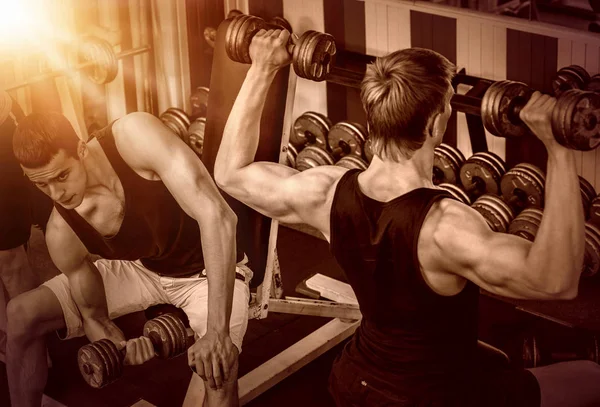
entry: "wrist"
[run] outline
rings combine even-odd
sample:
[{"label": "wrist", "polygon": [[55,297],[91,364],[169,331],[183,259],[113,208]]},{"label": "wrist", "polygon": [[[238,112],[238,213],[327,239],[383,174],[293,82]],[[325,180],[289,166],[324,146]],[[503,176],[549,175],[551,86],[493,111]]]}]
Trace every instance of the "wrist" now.
[{"label": "wrist", "polygon": [[257,64],[252,64],[248,70],[247,77],[255,78],[256,79],[261,80],[261,79],[269,81],[269,82],[273,80],[276,74],[278,69],[272,66],[268,66]]}]

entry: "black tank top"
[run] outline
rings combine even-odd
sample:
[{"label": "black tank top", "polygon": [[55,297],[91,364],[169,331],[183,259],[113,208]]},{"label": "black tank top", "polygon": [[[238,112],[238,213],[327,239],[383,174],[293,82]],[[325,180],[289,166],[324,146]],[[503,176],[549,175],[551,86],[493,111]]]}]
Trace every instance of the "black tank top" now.
[{"label": "black tank top", "polygon": [[[107,259],[130,260],[140,260],[146,268],[161,275],[176,277],[183,277],[201,272],[204,268],[204,262],[198,222],[183,211],[162,181],[150,181],[136,174],[121,157],[116,146],[111,125],[94,133],[122,184],[125,197],[125,212],[121,227],[117,234],[108,238],[104,237],[74,210],[67,210],[59,204],[54,203],[57,210],[74,231],[90,253],[95,254]],[[237,262],[243,259],[243,252],[238,251]]]},{"label": "black tank top", "polygon": [[461,392],[469,381],[469,373],[474,365],[477,345],[478,287],[469,281],[461,292],[453,296],[438,295],[426,284],[421,273],[417,253],[417,245],[421,226],[432,205],[441,198],[451,198],[447,192],[435,189],[422,188],[416,189],[385,203],[371,199],[360,191],[358,180],[359,170],[352,170],[344,174],[337,187],[331,210],[331,251],[345,273],[357,297],[363,317],[361,324],[345,348],[341,356],[363,368],[369,378],[395,394],[421,398],[425,394],[432,399]]}]

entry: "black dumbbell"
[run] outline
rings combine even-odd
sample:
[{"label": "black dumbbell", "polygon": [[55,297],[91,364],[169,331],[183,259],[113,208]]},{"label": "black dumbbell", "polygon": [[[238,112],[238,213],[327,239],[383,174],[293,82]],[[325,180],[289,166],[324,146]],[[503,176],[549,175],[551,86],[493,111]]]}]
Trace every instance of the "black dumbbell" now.
[{"label": "black dumbbell", "polygon": [[[294,70],[298,76],[315,81],[323,81],[334,64],[336,49],[335,40],[331,35],[310,30],[305,32],[294,42],[290,39],[288,50],[292,56]],[[231,60],[242,63],[251,64],[249,48],[254,35],[262,29],[280,29],[281,25],[277,22],[269,23],[258,17],[246,15],[232,17],[226,33],[225,45],[227,54]]]},{"label": "black dumbbell", "polygon": [[367,135],[366,129],[359,123],[345,121],[341,121],[331,127],[327,135],[327,143],[328,149],[332,154],[336,162],[344,156],[353,155],[361,158],[363,155],[363,148]]},{"label": "black dumbbell", "polygon": [[470,206],[479,212],[484,218],[492,230],[496,232],[505,233],[507,232],[510,225],[514,218],[514,213],[510,207],[498,195],[487,193],[481,196]]},{"label": "black dumbbell", "polygon": [[[111,340],[103,339],[98,341],[85,345],[78,350],[78,367],[83,378],[91,387],[101,388],[121,378],[126,349],[119,350]],[[145,323],[143,330],[143,335],[151,340],[158,358],[167,359],[172,358],[184,353],[193,342],[194,333],[190,328],[186,328],[181,320],[173,314],[164,314]]]},{"label": "black dumbbell", "polygon": [[[594,149],[600,144],[600,93],[574,89],[570,89],[561,94],[552,112],[551,124],[554,137],[561,145],[574,150],[586,151]],[[512,138],[523,137],[530,134],[530,131],[520,118],[520,112],[529,100],[534,91],[524,83],[512,81],[499,81],[493,83],[488,89],[481,100],[481,117],[485,128],[494,135],[500,137]]]},{"label": "black dumbbell", "polygon": [[500,186],[503,199],[513,210],[517,214],[527,207],[534,207],[543,208],[544,200],[545,175],[541,169],[529,163],[520,163],[509,170],[502,178],[500,182]]},{"label": "black dumbbell", "polygon": [[489,152],[480,152],[474,154],[465,161],[460,168],[460,181],[464,189],[473,201],[482,195],[487,193],[497,195],[499,195],[500,189],[500,181],[505,172],[505,163],[500,157],[493,153]]}]

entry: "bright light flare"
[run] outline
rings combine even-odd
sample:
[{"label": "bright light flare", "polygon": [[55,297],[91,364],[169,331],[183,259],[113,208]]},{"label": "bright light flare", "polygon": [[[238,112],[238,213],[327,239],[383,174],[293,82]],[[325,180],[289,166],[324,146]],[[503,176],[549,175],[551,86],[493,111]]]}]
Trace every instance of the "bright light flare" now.
[{"label": "bright light flare", "polygon": [[45,5],[43,0],[0,0],[0,49],[5,50],[18,50],[23,47],[34,45],[35,46],[39,45],[43,35],[43,27],[49,23],[44,18]]}]

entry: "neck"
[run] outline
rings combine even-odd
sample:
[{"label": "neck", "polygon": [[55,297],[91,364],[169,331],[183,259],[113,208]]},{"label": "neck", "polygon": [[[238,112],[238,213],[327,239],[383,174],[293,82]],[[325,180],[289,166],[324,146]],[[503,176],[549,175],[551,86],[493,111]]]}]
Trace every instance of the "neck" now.
[{"label": "neck", "polygon": [[376,155],[373,159],[368,169],[362,174],[362,178],[365,183],[371,184],[377,189],[381,188],[402,193],[414,189],[423,187],[428,188],[433,188],[432,176],[433,168],[433,146],[425,145],[416,151],[410,159],[402,159],[398,161],[393,161],[389,159],[379,159]]}]

